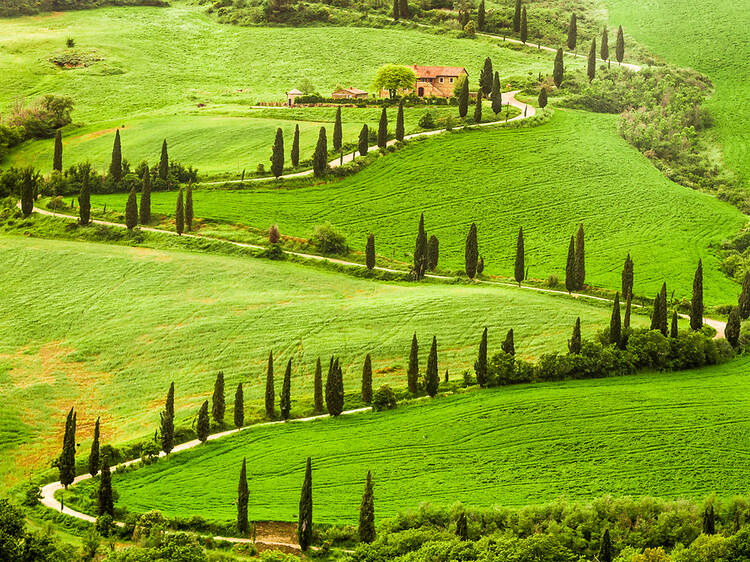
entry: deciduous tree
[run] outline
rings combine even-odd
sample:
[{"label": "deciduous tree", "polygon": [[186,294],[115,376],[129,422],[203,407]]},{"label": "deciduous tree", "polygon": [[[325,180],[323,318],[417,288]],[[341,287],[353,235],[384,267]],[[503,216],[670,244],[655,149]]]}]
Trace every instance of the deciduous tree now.
[{"label": "deciduous tree", "polygon": [[328,152],[326,131],[325,127],[321,127],[319,131],[319,135],[313,157],[313,170],[316,177],[322,176],[326,171],[328,163],[327,162]]},{"label": "deciduous tree", "polygon": [[568,27],[567,40],[567,46],[569,50],[575,52],[577,43],[577,17],[575,13],[571,14],[570,22]]},{"label": "deciduous tree", "polygon": [[480,341],[477,360],[475,361],[474,368],[477,380],[480,387],[485,387],[487,383],[487,344],[488,330],[485,326]]},{"label": "deciduous tree", "polygon": [[379,122],[377,137],[377,143],[379,148],[384,149],[387,143],[387,135],[388,121],[387,116],[386,109],[384,106],[381,111],[381,114]]},{"label": "deciduous tree", "polygon": [[371,357],[369,353],[368,353],[365,358],[362,375],[361,396],[364,403],[370,405],[372,398],[372,372]]},{"label": "deciduous tree", "polygon": [[476,273],[478,254],[477,229],[475,223],[472,223],[466,240],[465,249],[465,269],[467,276],[471,279],[475,278]]},{"label": "deciduous tree", "polygon": [[692,330],[697,331],[703,327],[703,314],[704,310],[703,299],[703,274],[702,261],[700,258],[694,276],[690,314],[690,326]]},{"label": "deciduous tree", "polygon": [[272,149],[272,154],[270,159],[271,163],[271,171],[275,177],[279,177],[283,173],[284,161],[284,151],[283,132],[281,128],[279,127],[276,132],[275,138]]},{"label": "deciduous tree", "polygon": [[180,235],[184,232],[184,216],[183,193],[182,188],[180,188],[178,194],[176,203],[175,220],[175,224],[176,232]]},{"label": "deciduous tree", "polygon": [[365,487],[360,507],[358,531],[360,542],[365,543],[372,543],[376,537],[374,510],[374,504],[372,480],[370,471],[368,471],[366,479]]},{"label": "deciduous tree", "polygon": [[249,527],[248,516],[249,492],[246,471],[246,458],[243,457],[242,465],[238,485],[237,508],[237,529],[239,533],[243,535],[248,533]]},{"label": "deciduous tree", "polygon": [[142,184],[140,204],[140,224],[146,225],[150,223],[151,202],[150,198],[151,194],[151,180],[148,168],[144,173],[142,180]]},{"label": "deciduous tree", "polygon": [[563,48],[561,48],[557,51],[554,63],[553,74],[553,81],[556,87],[560,88],[564,78]]},{"label": "deciduous tree", "polygon": [[222,371],[219,371],[215,381],[212,399],[212,416],[215,423],[220,426],[224,424],[225,408],[225,386],[224,375]]},{"label": "deciduous tree", "polygon": [[267,371],[265,395],[265,406],[266,416],[272,420],[275,416],[275,403],[274,405],[275,397],[274,379],[273,368],[273,354],[270,350],[267,365]]},{"label": "deciduous tree", "polygon": [[121,143],[119,129],[117,129],[113,145],[110,167],[109,168],[109,175],[115,183],[119,182],[122,177],[122,162]]},{"label": "deciduous tree", "polygon": [[342,130],[341,109],[341,105],[337,109],[334,127],[333,134],[333,147],[336,152],[340,151],[342,147]]},{"label": "deciduous tree", "polygon": [[569,352],[572,354],[581,354],[581,326],[580,317],[578,317],[574,326],[571,339],[569,340],[568,345]]},{"label": "deciduous tree", "polygon": [[[416,75],[412,69],[408,67],[400,65],[389,64],[380,67],[376,74],[374,85],[377,90],[384,90],[388,91],[391,99],[394,99],[400,90],[413,89],[416,83]],[[406,15],[400,14],[401,17],[409,17]]]},{"label": "deciduous tree", "polygon": [[130,191],[126,204],[125,211],[125,221],[127,229],[131,230],[137,226],[138,222],[137,196],[136,195],[135,186],[133,186]]},{"label": "deciduous tree", "polygon": [[292,370],[291,357],[287,364],[283,381],[281,397],[280,398],[280,410],[282,419],[286,420],[290,417],[291,402],[291,398],[290,394],[291,390],[291,372]]},{"label": "deciduous tree", "polygon": [[174,417],[175,413],[174,404],[174,383],[172,382],[169,389],[165,403],[165,409],[160,415],[161,443],[162,449],[165,453],[169,454],[174,447]]},{"label": "deciduous tree", "polygon": [[62,157],[63,151],[62,136],[61,131],[59,128],[56,133],[54,145],[53,170],[58,172],[62,172]]},{"label": "deciduous tree", "polygon": [[237,428],[241,428],[244,424],[244,393],[241,381],[237,386],[235,394],[234,403],[234,423]]},{"label": "deciduous tree", "polygon": [[437,343],[436,338],[434,335],[428,358],[425,381],[425,388],[428,394],[433,397],[437,394],[439,387],[438,360],[437,355]]},{"label": "deciduous tree", "polygon": [[205,443],[209,435],[210,429],[210,424],[208,410],[208,400],[205,400],[200,409],[198,415],[196,425],[196,431],[198,439],[202,442]]},{"label": "deciduous tree", "polygon": [[[290,154],[291,163],[294,168],[298,167],[299,163],[300,155],[300,135],[299,126],[300,125],[296,124],[293,138],[293,142]],[[334,129],[334,139],[335,137],[335,127]],[[340,107],[339,110],[340,113]]]},{"label": "deciduous tree", "polygon": [[88,470],[93,478],[98,472],[100,464],[100,420],[98,417],[95,423],[93,442],[92,441],[88,463]]},{"label": "deciduous tree", "polygon": [[418,344],[417,337],[415,332],[412,339],[409,359],[409,363],[407,371],[407,378],[408,388],[411,393],[415,394],[418,390],[419,367],[418,348]]},{"label": "deciduous tree", "polygon": [[312,541],[312,534],[313,530],[312,525],[313,508],[312,489],[311,462],[311,458],[308,456],[306,466],[305,475],[300,498],[297,535],[300,547],[303,552],[306,552]]}]

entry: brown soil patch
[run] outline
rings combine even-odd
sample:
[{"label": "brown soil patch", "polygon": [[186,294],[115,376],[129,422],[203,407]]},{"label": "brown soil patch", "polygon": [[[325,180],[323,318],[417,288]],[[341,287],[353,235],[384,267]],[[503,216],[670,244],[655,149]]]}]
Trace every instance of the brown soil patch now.
[{"label": "brown soil patch", "polygon": [[142,247],[129,247],[129,253],[139,258],[150,259],[154,261],[163,262],[168,262],[172,261],[172,257],[164,252],[150,248]]},{"label": "brown soil patch", "polygon": [[79,142],[86,141],[106,135],[113,134],[119,129],[125,129],[128,127],[124,126],[106,129],[72,137],[70,137],[69,141],[75,141]]}]

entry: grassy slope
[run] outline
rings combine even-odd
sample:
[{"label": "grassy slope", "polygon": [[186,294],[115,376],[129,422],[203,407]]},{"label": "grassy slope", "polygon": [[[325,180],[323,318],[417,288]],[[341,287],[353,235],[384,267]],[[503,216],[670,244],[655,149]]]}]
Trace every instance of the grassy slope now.
[{"label": "grassy slope", "polygon": [[[543,278],[553,273],[563,279],[569,237],[583,220],[587,235],[587,280],[596,285],[619,288],[621,265],[628,251],[636,263],[635,289],[638,294],[653,295],[665,280],[678,297],[691,295],[693,272],[699,256],[704,259],[706,301],[711,304],[735,301],[738,287],[717,270],[718,263],[707,246],[734,234],[745,220],[737,210],[709,196],[668,182],[650,163],[616,134],[614,116],[558,110],[551,124],[531,129],[482,131],[427,140],[382,159],[356,175],[335,183],[290,190],[260,189],[245,191],[195,191],[195,215],[266,228],[276,222],[284,234],[303,236],[310,233],[313,225],[328,221],[344,231],[355,248],[362,251],[368,231],[375,232],[378,253],[403,257],[412,252],[419,213],[424,211],[427,230],[440,238],[441,265],[458,269],[463,268],[465,236],[472,221],[478,224],[480,253],[484,255],[487,273],[512,276],[517,227],[524,226],[528,267],[532,277]],[[153,209],[173,215],[175,193],[152,194]],[[124,208],[125,195],[94,196],[94,205]]]},{"label": "grassy slope", "polygon": [[171,515],[194,515],[231,520],[235,514],[236,481],[242,457],[247,455],[251,519],[294,520],[306,456],[312,456],[315,520],[321,522],[355,523],[365,475],[371,469],[374,477],[376,516],[384,517],[426,501],[445,505],[458,501],[477,506],[504,505],[513,506],[552,501],[557,498],[588,499],[602,495],[650,495],[669,498],[700,498],[714,492],[722,496],[745,493],[748,440],[748,378],[739,372],[750,366],[746,358],[737,363],[689,372],[501,388],[432,400],[384,413],[360,415],[333,420],[253,429],[113,479],[122,504],[137,512],[157,508]]},{"label": "grassy slope", "polygon": [[632,36],[671,62],[696,69],[710,76],[716,88],[715,96],[707,103],[716,120],[716,129],[722,141],[725,159],[728,165],[739,173],[746,185],[750,185],[750,112],[747,108],[747,100],[750,95],[750,84],[746,78],[750,72],[750,62],[746,56],[750,49],[750,9],[722,0],[673,0],[669,2],[651,2],[645,10],[643,3],[637,0],[605,0],[609,13],[610,22],[624,25]]},{"label": "grassy slope", "polygon": [[[238,381],[244,382],[248,419],[252,419],[263,393],[268,349],[274,350],[278,378],[290,356],[294,361],[293,412],[300,413],[299,395],[311,396],[314,362],[335,353],[342,357],[347,391],[356,392],[365,353],[372,352],[375,386],[388,382],[403,387],[411,337],[415,330],[424,346],[434,333],[440,344],[440,373],[448,368],[454,380],[472,366],[482,327],[489,326],[491,349],[497,349],[508,328],[516,328],[516,349],[526,357],[564,348],[576,316],[581,316],[586,336],[608,324],[609,308],[511,288],[440,285],[403,285],[364,280],[298,265],[243,258],[0,236],[0,276],[3,280],[0,316],[0,392],[5,398],[0,406],[0,482],[18,481],[45,464],[57,451],[64,411],[74,404],[79,411],[79,439],[85,452],[95,416],[102,415],[104,443],[148,435],[155,427],[169,381],[176,381],[178,418],[189,422],[200,403],[210,395],[216,373],[224,370],[229,404]],[[643,317],[634,317],[634,323],[646,323]]]}]

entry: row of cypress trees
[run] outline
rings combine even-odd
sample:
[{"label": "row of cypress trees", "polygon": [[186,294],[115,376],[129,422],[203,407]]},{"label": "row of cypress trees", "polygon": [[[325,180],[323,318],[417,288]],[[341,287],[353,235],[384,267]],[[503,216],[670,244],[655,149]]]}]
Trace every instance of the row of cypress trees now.
[{"label": "row of cypress trees", "polygon": [[583,289],[585,284],[585,237],[583,223],[580,223],[578,230],[575,236],[571,235],[566,264],[565,275],[565,283],[566,289],[570,292]]}]

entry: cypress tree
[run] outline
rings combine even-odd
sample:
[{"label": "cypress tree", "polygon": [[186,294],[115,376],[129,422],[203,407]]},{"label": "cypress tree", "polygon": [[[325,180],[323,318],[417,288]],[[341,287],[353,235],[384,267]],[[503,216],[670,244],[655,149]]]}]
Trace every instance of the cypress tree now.
[{"label": "cypress tree", "polygon": [[225,390],[224,375],[222,371],[219,371],[215,381],[212,399],[212,416],[215,423],[220,426],[224,425],[225,405]]},{"label": "cypress tree", "polygon": [[487,342],[488,330],[486,326],[483,331],[479,346],[478,356],[474,365],[477,381],[480,387],[485,387],[487,382]]},{"label": "cypress tree", "polygon": [[737,348],[739,341],[741,323],[739,311],[737,307],[733,307],[729,314],[727,323],[725,327],[725,337],[732,346],[733,348]]},{"label": "cypress tree", "polygon": [[577,286],[577,281],[575,263],[575,243],[574,236],[571,235],[567,259],[565,274],[565,286],[569,293],[575,290]]},{"label": "cypress tree", "polygon": [[469,96],[469,88],[468,79],[464,79],[462,82],[458,97],[458,101],[459,115],[461,119],[465,118],[468,112]]},{"label": "cypress tree", "polygon": [[474,113],[474,119],[475,123],[481,123],[482,119],[482,100],[481,89],[477,96],[476,101]]},{"label": "cypress tree", "polygon": [[515,5],[515,9],[513,19],[513,32],[520,32],[521,26],[521,0],[516,0]]},{"label": "cypress tree", "polygon": [[138,223],[138,218],[137,197],[134,185],[130,191],[126,204],[125,213],[125,220],[127,229],[132,230]]},{"label": "cypress tree", "polygon": [[363,402],[369,405],[372,399],[372,374],[371,357],[369,353],[366,356],[363,368],[361,394]]},{"label": "cypress tree", "polygon": [[618,28],[616,43],[616,59],[618,62],[618,64],[622,63],[624,58],[624,36],[621,24]]},{"label": "cypress tree", "polygon": [[108,460],[105,455],[101,465],[101,473],[98,494],[98,515],[100,516],[105,515],[114,516],[113,497],[110,466],[109,465]]},{"label": "cypress tree", "polygon": [[462,541],[468,540],[468,524],[467,520],[466,513],[462,511],[457,520],[456,525],[456,536]]},{"label": "cypress tree", "polygon": [[54,171],[62,172],[62,151],[63,153],[62,136],[59,128],[56,133],[54,145],[53,168]]},{"label": "cypress tree", "polygon": [[571,16],[569,25],[568,29],[567,40],[567,46],[569,50],[575,52],[577,41],[577,17],[574,12]]},{"label": "cypress tree", "polygon": [[598,562],[612,562],[613,558],[613,555],[609,529],[606,529],[603,535],[599,552],[598,557]]},{"label": "cypress tree", "polygon": [[428,257],[427,254],[427,239],[424,227],[424,215],[422,212],[420,219],[418,230],[418,234],[416,239],[414,257],[414,269],[417,280],[422,279],[426,270]]},{"label": "cypress tree", "polygon": [[[290,155],[291,163],[294,168],[298,167],[299,163],[300,153],[300,135],[299,126],[300,125],[296,124],[293,138],[293,142]],[[335,138],[335,133],[336,129],[334,129],[334,140]],[[339,110],[340,113],[340,107]]]},{"label": "cypress tree", "polygon": [[150,211],[151,203],[150,199],[151,191],[151,185],[150,174],[148,170],[145,171],[142,181],[142,185],[140,205],[140,223],[146,225],[150,222]]},{"label": "cypress tree", "polygon": [[580,223],[576,238],[575,263],[576,285],[576,289],[580,290],[584,287],[585,281],[585,238],[583,224]]},{"label": "cypress tree", "polygon": [[281,128],[277,128],[275,139],[272,149],[272,154],[270,159],[271,163],[271,171],[275,177],[279,177],[283,173],[284,161],[284,149],[283,132]]},{"label": "cypress tree", "polygon": [[522,10],[521,24],[520,35],[521,42],[525,45],[527,41],[528,35],[527,16],[526,9],[525,5]]},{"label": "cypress tree", "polygon": [[632,293],[634,276],[633,265],[634,265],[629,253],[628,253],[623,267],[622,276],[622,294],[624,299],[628,300],[632,297]]},{"label": "cypress tree", "polygon": [[481,0],[478,8],[477,17],[477,28],[481,31],[483,31],[485,26],[485,20],[486,16],[485,9],[485,0]]},{"label": "cypress tree", "polygon": [[98,417],[95,423],[93,442],[92,440],[90,453],[88,461],[88,470],[93,478],[98,473],[100,461],[99,449],[100,443],[100,420]]},{"label": "cypress tree", "polygon": [[694,277],[690,314],[690,326],[692,330],[697,331],[701,329],[703,325],[703,314],[704,310],[703,299],[703,276],[702,261],[700,258],[698,264]]},{"label": "cypress tree", "polygon": [[336,152],[340,151],[342,147],[342,127],[341,110],[341,106],[338,106],[336,114],[332,140],[333,144],[333,147]]},{"label": "cypress tree", "polygon": [[571,354],[581,354],[581,328],[580,317],[578,317],[574,326],[572,336],[568,343],[568,349]]},{"label": "cypress tree", "polygon": [[313,508],[312,491],[311,462],[311,458],[308,456],[306,467],[304,480],[299,505],[298,528],[297,532],[299,545],[302,551],[305,552],[311,544],[312,538],[312,512]]},{"label": "cypress tree", "polygon": [[81,189],[78,197],[80,224],[82,225],[86,225],[90,223],[90,211],[91,207],[90,200],[89,173],[90,169],[88,165],[83,165],[83,176]]},{"label": "cypress tree", "polygon": [[486,57],[484,63],[483,68],[480,74],[479,84],[480,86],[478,93],[478,98],[482,99],[482,96],[488,96],[492,93],[492,89],[494,77],[492,62],[490,57]]},{"label": "cypress tree", "polygon": [[750,272],[746,272],[742,282],[742,289],[738,301],[739,314],[742,319],[747,319],[750,315]]},{"label": "cypress tree", "polygon": [[547,95],[546,87],[542,86],[538,98],[538,104],[541,109],[545,108],[548,102]]},{"label": "cypress tree", "polygon": [[267,366],[267,372],[265,396],[265,406],[266,416],[271,419],[273,419],[275,415],[275,409],[274,405],[275,395],[274,383],[273,366],[273,355],[271,350],[269,354]]},{"label": "cypress tree", "polygon": [[358,140],[358,150],[361,156],[365,156],[368,152],[368,140],[369,134],[368,125],[364,124],[360,132]]},{"label": "cypress tree", "polygon": [[410,15],[408,4],[407,0],[400,0],[399,5],[399,15],[400,17],[405,19],[409,19]]},{"label": "cypress tree", "polygon": [[388,122],[386,110],[384,106],[381,111],[381,114],[379,122],[377,137],[377,143],[379,148],[383,149],[386,147],[387,139],[387,134]]},{"label": "cypress tree", "polygon": [[392,16],[395,21],[398,21],[400,17],[399,10],[399,0],[393,0]]},{"label": "cypress tree", "polygon": [[564,74],[563,51],[561,47],[557,52],[554,63],[553,76],[553,80],[556,87],[559,88],[561,85],[564,78]]},{"label": "cypress tree", "polygon": [[57,462],[59,470],[59,476],[60,482],[67,490],[67,486],[72,483],[75,477],[75,442],[76,416],[72,406],[66,418],[65,432],[64,432],[62,452]]},{"label": "cypress tree", "polygon": [[174,418],[175,414],[174,405],[174,383],[172,382],[169,389],[165,403],[165,409],[161,414],[161,443],[162,449],[165,453],[169,454],[174,447]]},{"label": "cypress tree", "polygon": [[483,273],[484,267],[484,263],[483,256],[480,256],[477,263],[477,275],[481,275]]},{"label": "cypress tree", "polygon": [[185,224],[187,232],[191,232],[193,228],[193,220],[194,216],[193,209],[192,186],[192,182],[190,182],[186,188],[185,207],[184,211],[185,219]]},{"label": "cypress tree", "polygon": [[175,224],[176,232],[180,235],[184,232],[184,216],[183,193],[182,188],[180,188],[178,194],[176,205],[175,216]]},{"label": "cypress tree", "polygon": [[590,82],[595,78],[596,70],[596,38],[593,38],[588,56],[587,69],[587,75]]},{"label": "cypress tree", "polygon": [[282,391],[280,399],[280,406],[281,418],[286,420],[290,417],[291,401],[290,395],[291,389],[291,373],[292,367],[290,358],[287,364],[282,387]]},{"label": "cypress tree", "polygon": [[122,177],[122,163],[121,144],[119,130],[117,128],[112,151],[111,160],[109,171],[109,176],[113,179],[115,183],[119,182]]},{"label": "cypress tree", "polygon": [[494,74],[493,78],[491,94],[491,98],[492,110],[496,117],[502,110],[502,95],[500,91],[500,86],[499,73],[496,71]]},{"label": "cypress tree", "polygon": [[403,102],[403,98],[399,103],[398,107],[397,118],[396,123],[395,136],[398,141],[404,141],[404,125]]},{"label": "cypress tree", "polygon": [[322,374],[322,369],[320,359],[318,356],[314,378],[314,406],[316,412],[323,412],[323,397]]},{"label": "cypress tree", "polygon": [[715,515],[713,505],[710,505],[705,508],[703,516],[703,534],[707,535],[711,535],[715,534]]},{"label": "cypress tree", "polygon": [[417,393],[418,389],[419,366],[418,349],[418,344],[417,337],[415,332],[412,339],[409,359],[409,363],[407,371],[407,382],[409,391],[413,394]]},{"label": "cypress tree", "polygon": [[162,145],[158,171],[159,178],[166,181],[168,176],[169,168],[169,159],[168,157],[167,142],[165,138]]},{"label": "cypress tree", "polygon": [[248,516],[249,491],[246,473],[246,458],[243,457],[242,465],[238,485],[237,508],[237,529],[240,534],[247,534],[249,529]]},{"label": "cypress tree", "polygon": [[337,358],[328,373],[325,390],[325,396],[328,413],[332,416],[339,416],[343,410],[344,402],[344,395],[342,371]]},{"label": "cypress tree", "polygon": [[428,358],[426,373],[425,388],[429,396],[433,397],[437,394],[439,386],[438,361],[437,356],[437,344],[436,337],[433,335],[433,340]]},{"label": "cypress tree", "polygon": [[472,223],[466,240],[465,251],[465,269],[467,276],[472,280],[476,274],[478,255],[477,230],[475,223]]},{"label": "cypress tree", "polygon": [[521,226],[518,233],[515,263],[514,278],[520,287],[525,275],[525,254],[523,230]]},{"label": "cypress tree", "polygon": [[660,330],[659,325],[661,298],[660,293],[657,294],[654,300],[653,309],[651,320],[650,330]]},{"label": "cypress tree", "polygon": [[328,152],[327,143],[327,139],[325,127],[321,127],[313,158],[313,170],[316,177],[322,176],[325,172],[327,168],[327,156]]},{"label": "cypress tree", "polygon": [[668,316],[666,291],[666,283],[663,284],[660,294],[661,305],[659,310],[660,314],[659,319],[659,328],[662,333],[665,337],[668,335],[667,320]]},{"label": "cypress tree", "polygon": [[630,326],[631,308],[632,294],[627,297],[626,303],[626,307],[623,325],[624,328],[629,328]]},{"label": "cypress tree", "polygon": [[[34,176],[32,168],[25,168],[22,173],[21,200],[21,206],[24,216],[28,217],[33,212],[34,198]],[[83,221],[83,214],[81,214],[81,224],[88,224],[88,216],[85,223]],[[84,179],[84,184],[88,186],[88,178],[87,175]],[[83,188],[81,192],[83,195]]]},{"label": "cypress tree", "polygon": [[374,234],[370,233],[367,240],[366,247],[365,257],[366,261],[366,267],[371,271],[375,266],[375,251]]},{"label": "cypress tree", "polygon": [[600,49],[600,58],[603,60],[609,60],[608,32],[606,24],[603,29],[601,46]]},{"label": "cypress tree", "polygon": [[244,424],[244,393],[242,384],[243,383],[239,382],[235,393],[234,406],[234,423],[237,428],[241,428]]},{"label": "cypress tree", "polygon": [[209,435],[210,429],[210,424],[208,410],[208,401],[206,400],[202,405],[199,411],[196,426],[196,431],[198,439],[202,442],[205,443]]},{"label": "cypress tree", "polygon": [[365,543],[371,543],[376,539],[373,490],[371,475],[372,472],[368,471],[359,514],[359,525],[358,530],[360,542]]},{"label": "cypress tree", "polygon": [[515,355],[514,335],[514,331],[511,327],[507,333],[504,341],[501,347],[502,351],[510,355]]},{"label": "cypress tree", "polygon": [[679,334],[678,327],[678,315],[676,309],[672,314],[671,321],[670,338],[677,338]]},{"label": "cypress tree", "polygon": [[622,334],[620,310],[619,292],[617,292],[614,300],[610,323],[609,342],[616,345],[618,347],[622,347]]},{"label": "cypress tree", "polygon": [[435,235],[431,235],[428,241],[427,246],[427,269],[431,271],[435,270],[438,264],[439,258],[439,240]]}]

